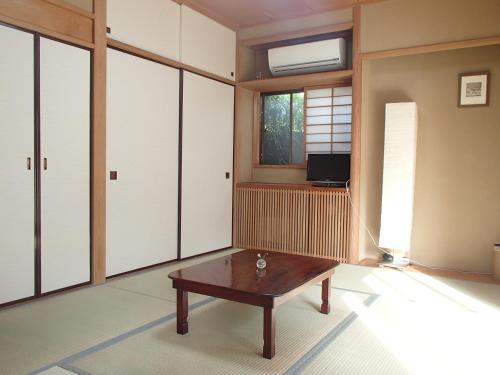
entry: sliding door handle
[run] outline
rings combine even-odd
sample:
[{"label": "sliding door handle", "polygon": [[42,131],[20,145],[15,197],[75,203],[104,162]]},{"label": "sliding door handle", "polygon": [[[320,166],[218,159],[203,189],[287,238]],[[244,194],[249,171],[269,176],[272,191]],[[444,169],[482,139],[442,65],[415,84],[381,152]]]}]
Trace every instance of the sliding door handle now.
[{"label": "sliding door handle", "polygon": [[31,170],[31,157],[27,157],[27,170]]},{"label": "sliding door handle", "polygon": [[48,163],[47,158],[44,158],[43,161],[43,169],[46,170],[48,169]]}]

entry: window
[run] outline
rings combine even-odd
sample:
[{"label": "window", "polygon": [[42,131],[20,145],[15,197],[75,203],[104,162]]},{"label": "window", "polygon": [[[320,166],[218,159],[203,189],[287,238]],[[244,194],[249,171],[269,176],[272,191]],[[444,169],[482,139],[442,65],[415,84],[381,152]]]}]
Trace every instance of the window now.
[{"label": "window", "polygon": [[352,87],[336,87],[313,89],[305,89],[306,103],[306,124],[305,128],[306,138],[305,142],[306,154],[315,153],[351,153],[351,134],[352,112]]},{"label": "window", "polygon": [[278,93],[266,93],[261,95],[261,113],[260,136],[260,164],[267,165],[295,165],[304,163],[304,138],[303,125],[304,93],[295,91],[294,92]]}]

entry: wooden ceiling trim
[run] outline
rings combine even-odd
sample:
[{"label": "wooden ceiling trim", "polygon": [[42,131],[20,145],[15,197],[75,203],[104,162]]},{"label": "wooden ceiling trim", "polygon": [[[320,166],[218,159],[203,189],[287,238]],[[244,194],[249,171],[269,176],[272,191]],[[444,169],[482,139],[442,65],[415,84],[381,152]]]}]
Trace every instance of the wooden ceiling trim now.
[{"label": "wooden ceiling trim", "polygon": [[363,60],[374,60],[387,58],[421,54],[445,51],[484,46],[496,45],[500,45],[500,35],[494,36],[475,39],[431,44],[397,49],[377,51],[364,53],[361,54]]}]

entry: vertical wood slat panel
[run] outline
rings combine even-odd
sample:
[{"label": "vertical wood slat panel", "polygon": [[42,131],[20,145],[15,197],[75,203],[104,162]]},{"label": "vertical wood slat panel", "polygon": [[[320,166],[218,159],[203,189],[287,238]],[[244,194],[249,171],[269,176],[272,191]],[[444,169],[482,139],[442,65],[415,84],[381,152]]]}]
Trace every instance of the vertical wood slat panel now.
[{"label": "vertical wood slat panel", "polygon": [[238,184],[236,188],[235,201],[236,228],[235,247],[294,253],[332,259],[347,263],[349,259],[350,219],[350,207],[347,193],[342,190],[334,190],[307,188],[299,188],[295,189],[288,187],[242,184]]}]

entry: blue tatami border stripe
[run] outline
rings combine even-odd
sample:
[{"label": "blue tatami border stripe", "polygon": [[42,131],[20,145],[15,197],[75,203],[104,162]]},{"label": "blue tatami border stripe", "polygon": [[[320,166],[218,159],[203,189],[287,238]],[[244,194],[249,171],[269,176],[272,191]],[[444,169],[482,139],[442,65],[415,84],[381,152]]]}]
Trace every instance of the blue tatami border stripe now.
[{"label": "blue tatami border stripe", "polygon": [[[102,342],[82,351],[67,357],[61,360],[29,373],[29,375],[34,375],[49,369],[55,366],[63,365],[74,362],[82,358],[111,346],[124,340],[160,325],[176,317],[176,312],[175,312],[143,325],[117,336]],[[195,303],[189,306],[189,311],[191,311],[217,300],[215,297],[211,297]]]},{"label": "blue tatami border stripe", "polygon": [[[348,316],[341,321],[337,326],[324,337],[311,349],[293,365],[286,371],[284,375],[298,375],[320,354],[340,335],[356,320],[358,316],[355,312],[351,312]],[[379,296],[379,295],[366,292],[363,293],[370,295],[364,302],[365,306],[370,306]],[[359,293],[359,291],[341,288],[335,288],[342,290]]]},{"label": "blue tatami border stripe", "polygon": [[[105,349],[129,338],[149,330],[176,318],[176,311],[163,317],[138,327],[112,338],[90,347],[84,350],[66,357],[29,373],[28,375],[34,375],[56,366],[64,368],[72,363],[90,355]],[[343,332],[355,321],[358,316],[353,311],[346,317],[339,324],[322,339],[308,352],[286,371],[284,375],[298,375],[307,367],[312,360],[316,357]],[[370,296],[364,302],[365,306],[370,306],[379,296],[379,295],[363,291],[337,287],[331,287],[334,289],[361,294]],[[188,311],[192,311],[217,300],[215,297],[210,297],[190,305]]]}]

